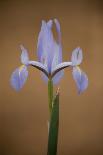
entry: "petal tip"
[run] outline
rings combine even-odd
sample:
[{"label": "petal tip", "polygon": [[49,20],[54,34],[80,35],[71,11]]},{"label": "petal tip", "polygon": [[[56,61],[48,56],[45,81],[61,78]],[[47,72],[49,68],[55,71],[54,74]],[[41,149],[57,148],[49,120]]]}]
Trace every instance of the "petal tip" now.
[{"label": "petal tip", "polygon": [[13,88],[17,91],[19,91],[24,85],[27,79],[28,75],[27,67],[25,65],[23,68],[22,66],[22,70],[20,67],[15,70],[12,74],[10,80],[10,81],[12,88]]},{"label": "petal tip", "polygon": [[79,69],[79,71],[77,67],[73,67],[73,77],[76,83],[78,91],[78,94],[80,94],[86,90],[88,86],[88,78],[86,74],[85,75],[85,71],[84,73],[83,71]]}]

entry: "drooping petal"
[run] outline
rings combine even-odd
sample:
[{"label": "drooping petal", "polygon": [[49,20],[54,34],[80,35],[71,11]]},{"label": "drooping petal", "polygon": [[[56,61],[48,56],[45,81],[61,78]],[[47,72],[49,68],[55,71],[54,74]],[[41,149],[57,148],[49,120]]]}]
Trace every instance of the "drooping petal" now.
[{"label": "drooping petal", "polygon": [[75,49],[74,49],[72,53],[71,62],[72,60],[72,66],[80,65],[80,64],[82,61],[83,57],[82,53],[82,49],[79,47]]},{"label": "drooping petal", "polygon": [[51,65],[53,57],[53,50],[54,52],[53,47],[54,49],[53,42],[54,44],[53,35],[51,29],[52,26],[51,21],[48,23],[47,23],[44,21],[42,21],[42,23],[41,30],[39,34],[38,41],[37,49],[38,57],[39,61],[47,67],[49,73],[51,70]]},{"label": "drooping petal", "polygon": [[72,66],[72,62],[65,62],[58,64],[54,69],[52,72],[52,77],[57,74],[57,73],[65,68]]},{"label": "drooping petal", "polygon": [[86,74],[78,67],[73,67],[73,72],[72,72],[74,80],[75,80],[78,90],[78,94],[79,93],[83,92],[87,87],[88,85],[88,78]]},{"label": "drooping petal", "polygon": [[29,61],[28,64],[40,70],[48,77],[48,71],[46,67],[44,67],[46,66],[41,63],[36,61]]},{"label": "drooping petal", "polygon": [[28,75],[27,67],[23,65],[24,66],[22,66],[18,68],[12,73],[10,81],[11,82],[11,86],[17,91],[19,91],[24,85],[27,79]]},{"label": "drooping petal", "polygon": [[26,48],[25,49],[23,45],[20,45],[21,51],[22,51],[21,56],[21,60],[22,64],[27,65],[28,65],[29,59],[28,52]]}]

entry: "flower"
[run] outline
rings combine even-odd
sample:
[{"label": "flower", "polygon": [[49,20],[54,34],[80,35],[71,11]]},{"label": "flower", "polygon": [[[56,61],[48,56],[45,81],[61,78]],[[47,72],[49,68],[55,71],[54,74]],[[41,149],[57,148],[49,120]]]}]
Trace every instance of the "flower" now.
[{"label": "flower", "polygon": [[76,48],[73,52],[72,54],[71,61],[66,62],[62,62],[62,51],[61,36],[60,25],[57,19],[54,19],[54,24],[55,22],[56,29],[58,36],[58,40],[56,41],[53,36],[52,30],[53,20],[49,20],[48,22],[42,21],[42,24],[40,32],[38,38],[37,51],[38,61],[30,61],[28,55],[27,49],[22,45],[20,47],[22,52],[21,55],[21,60],[22,66],[18,68],[12,73],[11,78],[11,83],[12,87],[16,90],[20,90],[22,88],[26,81],[28,76],[28,66],[32,66],[42,71],[42,76],[44,80],[48,81],[48,79],[52,79],[54,84],[58,83],[64,74],[64,68],[68,67],[72,67],[73,69],[73,77],[77,85],[77,86],[79,93],[86,89],[88,84],[88,80],[86,74],[82,71],[80,70],[78,66],[82,61],[82,51],[80,48]]},{"label": "flower", "polygon": [[71,62],[72,62],[73,72],[72,70],[73,77],[76,83],[78,89],[78,93],[81,93],[82,92],[87,88],[88,84],[88,78],[86,74],[81,70],[79,66],[81,63],[83,58],[82,53],[82,49],[79,47],[75,49],[72,53]]}]

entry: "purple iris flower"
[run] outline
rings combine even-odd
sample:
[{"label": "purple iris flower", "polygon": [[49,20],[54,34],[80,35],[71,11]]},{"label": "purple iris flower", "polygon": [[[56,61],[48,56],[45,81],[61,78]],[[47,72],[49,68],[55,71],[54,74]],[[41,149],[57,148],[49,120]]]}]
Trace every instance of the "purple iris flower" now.
[{"label": "purple iris flower", "polygon": [[[52,20],[47,21],[49,22],[42,21],[42,24],[40,32],[38,37],[37,52],[38,57],[38,61],[30,61],[28,56],[28,52],[26,48],[25,49],[23,45],[20,46],[22,52],[21,55],[21,60],[22,66],[21,66],[14,71],[11,76],[11,84],[14,89],[18,91],[19,90],[22,88],[26,81],[28,76],[28,67],[31,66],[35,67],[40,70],[42,71],[42,76],[45,81],[48,81],[48,79],[52,80],[54,84],[57,84],[60,80],[64,74],[64,68],[68,67],[72,67],[73,69],[72,74],[73,72],[73,77],[76,83],[78,90],[79,93],[83,92],[87,87],[88,85],[88,80],[87,76],[78,66],[82,61],[82,52],[81,48],[76,48],[72,53],[71,61],[66,62],[62,62],[62,51],[61,36],[60,25],[57,19],[54,19],[54,21]],[[53,22],[55,23],[56,29],[58,36],[58,40],[56,41],[53,36],[52,29]]]}]

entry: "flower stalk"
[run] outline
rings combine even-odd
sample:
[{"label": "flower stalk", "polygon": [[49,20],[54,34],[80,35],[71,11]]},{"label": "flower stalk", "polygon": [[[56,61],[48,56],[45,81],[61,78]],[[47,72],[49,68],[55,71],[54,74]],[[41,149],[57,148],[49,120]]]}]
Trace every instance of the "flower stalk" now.
[{"label": "flower stalk", "polygon": [[47,155],[57,155],[57,151],[58,139],[59,123],[59,89],[58,89],[55,96],[54,97],[52,101],[52,107],[50,120],[49,131],[48,142],[48,146]]},{"label": "flower stalk", "polygon": [[48,97],[49,109],[50,115],[51,117],[52,108],[53,94],[53,82],[50,78],[48,81]]}]

